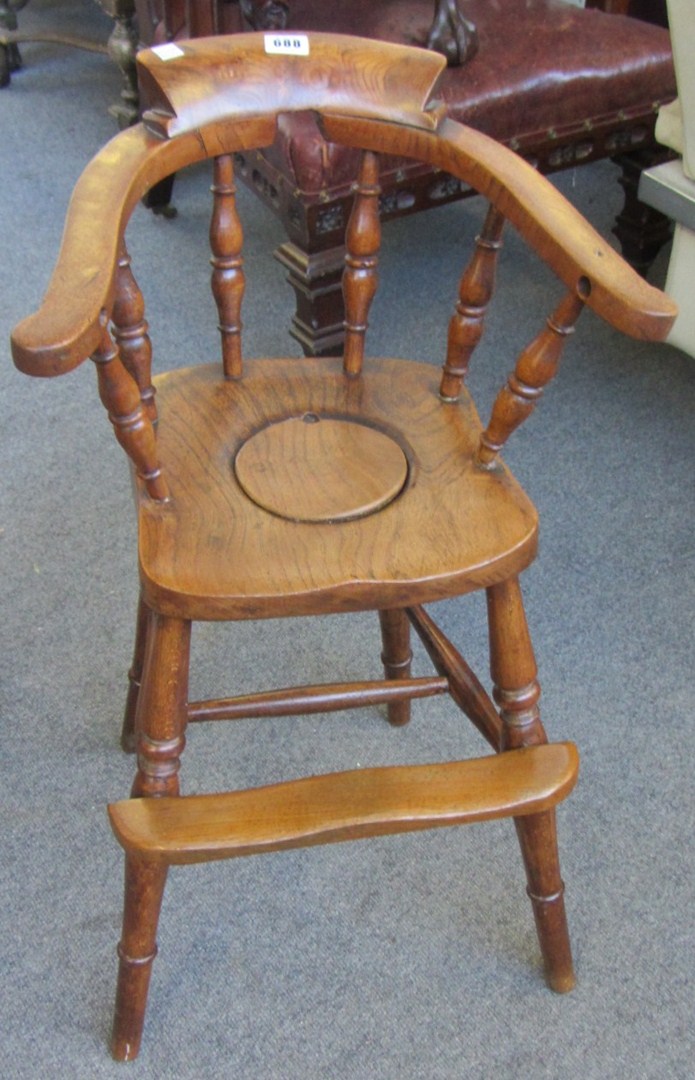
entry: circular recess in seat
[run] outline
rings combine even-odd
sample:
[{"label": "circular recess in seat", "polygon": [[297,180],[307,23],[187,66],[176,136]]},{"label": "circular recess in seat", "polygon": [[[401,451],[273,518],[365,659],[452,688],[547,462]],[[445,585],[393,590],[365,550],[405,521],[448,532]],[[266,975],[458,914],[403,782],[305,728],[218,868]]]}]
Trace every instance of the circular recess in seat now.
[{"label": "circular recess in seat", "polygon": [[323,522],[344,521],[367,515],[383,508],[399,494],[407,480],[408,464],[404,451],[394,439],[382,432],[357,421],[305,413],[267,426],[250,437],[238,450],[234,463],[236,477],[244,492],[258,505],[280,517],[297,522]]}]

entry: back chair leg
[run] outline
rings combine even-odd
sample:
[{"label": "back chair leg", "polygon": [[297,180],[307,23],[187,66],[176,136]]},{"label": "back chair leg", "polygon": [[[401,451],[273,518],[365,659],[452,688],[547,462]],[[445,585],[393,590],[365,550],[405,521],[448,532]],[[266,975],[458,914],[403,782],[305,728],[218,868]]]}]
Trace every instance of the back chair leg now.
[{"label": "back chair leg", "polygon": [[121,738],[121,746],[126,753],[134,753],[137,747],[137,736],[135,722],[137,705],[143,672],[149,614],[149,610],[141,595],[138,602],[135,639],[132,664],[128,673],[129,685],[124,714]]},{"label": "back chair leg", "polygon": [[[540,687],[518,579],[512,579],[487,590],[490,642],[491,670],[495,688],[494,694],[503,723],[502,750],[512,750],[547,741],[538,706]],[[564,888],[560,872],[556,832],[555,809],[517,818],[515,822],[528,882],[527,891],[532,903],[538,937],[548,985],[557,992],[565,992],[573,988],[575,980],[564,903]]]},{"label": "back chair leg", "polygon": [[[400,609],[378,611],[382,637],[382,660],[386,679],[410,678],[412,653],[410,645],[410,622],[404,610]],[[390,702],[387,707],[387,719],[392,726],[403,726],[409,722],[411,713],[411,701]]]},{"label": "back chair leg", "polygon": [[111,1049],[115,1060],[132,1060],[137,1056],[141,1041],[152,965],[157,951],[156,938],[158,921],[167,873],[167,865],[139,859],[127,854],[125,862],[125,896],[122,937],[118,948],[119,968]]}]

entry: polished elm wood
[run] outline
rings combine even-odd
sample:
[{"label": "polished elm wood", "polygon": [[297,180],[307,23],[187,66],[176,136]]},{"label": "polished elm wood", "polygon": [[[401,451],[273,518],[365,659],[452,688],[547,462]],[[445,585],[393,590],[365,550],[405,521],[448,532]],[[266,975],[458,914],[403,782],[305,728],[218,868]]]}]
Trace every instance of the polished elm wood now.
[{"label": "polished elm wood", "polygon": [[[379,616],[382,638],[382,651],[381,658],[386,679],[410,680],[412,655],[410,644],[410,625],[406,612],[398,609],[379,611]],[[388,703],[387,715],[389,721],[394,727],[402,726],[409,722],[411,714],[410,705],[410,697],[406,700]]]},{"label": "polished elm wood", "polygon": [[243,231],[236,209],[233,159],[231,155],[220,155],[214,161],[214,182],[212,188],[214,199],[214,209],[210,227],[211,263],[213,267],[211,283],[220,318],[219,328],[222,341],[222,353],[225,376],[232,379],[241,377],[242,371],[241,338],[241,309],[245,285],[241,253],[243,246]]},{"label": "polished elm wood", "polygon": [[138,475],[143,481],[150,496],[159,503],[168,499],[168,489],[166,481],[162,474],[158,459],[153,425],[147,414],[135,380],[127,368],[120,351],[114,344],[108,332],[103,330],[99,347],[91,354],[98,373],[99,393],[119,442],[135,466]]},{"label": "polished elm wood", "polygon": [[[314,614],[327,610],[383,609],[428,602],[481,588],[521,571],[534,557],[537,541],[536,511],[504,464],[489,472],[475,465],[482,425],[467,393],[456,403],[443,403],[438,396],[438,369],[432,364],[370,358],[360,379],[345,376],[340,358],[247,359],[242,381],[220,381],[220,364],[204,365],[155,377],[161,416],[156,445],[170,488],[172,506],[139,499],[139,567],[144,599],[149,606],[168,615],[191,619],[239,619]],[[281,456],[276,469],[266,470],[267,487],[283,504],[270,514],[246,493],[232,466],[240,451],[267,432],[278,431],[278,438],[266,441],[282,453],[290,441],[277,430],[284,427],[312,433],[333,418],[349,432],[353,421],[398,441],[396,461],[385,457],[381,474],[382,492],[400,483],[400,473],[393,477],[392,466],[407,458],[407,479],[399,496],[384,502],[382,510],[353,515],[361,487],[363,504],[372,501],[382,459],[371,460],[371,469],[353,469],[349,450],[354,440],[332,439],[329,444],[345,453],[317,471],[317,490],[307,494],[307,457],[294,473]],[[342,522],[335,508],[335,492],[321,485],[326,475],[343,471],[350,480],[336,486],[346,500]],[[327,419],[313,425],[302,420],[308,413]],[[206,491],[205,514],[201,513],[200,491]]]},{"label": "polished elm wood", "polygon": [[352,770],[221,795],[190,796],[157,800],[133,799],[110,805],[109,815],[118,840],[129,853],[146,861],[182,864],[307,846],[510,816],[517,817],[547,812],[571,792],[578,775],[578,754],[572,743],[526,748],[513,755],[497,755],[433,765],[395,766]]},{"label": "polished elm wood", "polygon": [[[451,687],[447,678],[430,677],[411,679],[400,665],[383,662],[387,670],[387,679],[369,682],[296,687],[226,699],[218,699],[189,703],[187,717],[189,722],[313,714],[368,705],[383,705],[406,704],[411,700],[449,692]],[[402,616],[401,610],[382,614]],[[396,677],[388,678],[394,668]]]},{"label": "polished elm wood", "polygon": [[502,242],[501,238],[505,219],[497,209],[491,206],[480,234],[476,239],[476,247],[470,263],[462,276],[459,288],[459,299],[449,325],[446,356],[439,393],[444,400],[454,401],[459,397],[462,384],[467,375],[471,357],[483,334],[485,315],[494,290],[497,259]]},{"label": "polished elm wood", "polygon": [[152,349],[148,331],[148,325],[144,315],[145,308],[142,294],[132,273],[131,259],[124,248],[118,263],[115,298],[112,313],[113,334],[123,366],[136,382],[147,418],[156,425],[157,417],[154,388],[151,381]]},{"label": "polished elm wood", "polygon": [[129,754],[137,750],[137,741],[135,724],[137,704],[141,686],[145,651],[149,621],[149,610],[140,595],[138,604],[132,664],[128,671],[128,679],[129,683],[124,712],[121,740],[122,749]]},{"label": "polished elm wood", "polygon": [[180,757],[185,745],[185,731],[187,719],[188,680],[191,625],[189,621],[169,618],[152,611],[149,613],[141,689],[138,696],[135,720],[137,759],[137,770],[131,791],[132,796],[152,796],[179,795],[179,783]]},{"label": "polished elm wood", "polygon": [[[84,171],[71,202],[61,253],[42,307],[13,332],[13,360],[28,374],[50,376],[69,371],[91,356],[97,367],[100,396],[136,475],[140,596],[121,745],[138,756],[130,801],[110,807],[112,825],[125,851],[125,896],[112,1050],[118,1060],[136,1057],[142,1036],[159,912],[169,865],[502,817],[515,819],[548,985],[561,993],[574,981],[558,856],[555,808],[576,783],[577,755],[571,744],[548,745],[539,710],[540,687],[518,579],[536,554],[538,516],[499,452],[556,372],[562,348],[585,305],[618,329],[647,340],[662,340],[676,315],[671,300],[639,278],[534,169],[490,139],[446,119],[428,99],[444,60],[423,52],[312,34],[308,57],[268,55],[261,35],[185,43],[177,60],[144,52],[140,65],[152,106],[143,124],[116,137]],[[242,359],[243,233],[234,200],[233,154],[271,142],[280,110],[315,109],[329,138],[363,150],[345,242],[346,357]],[[179,782],[187,725],[383,706],[392,726],[408,723],[412,702],[445,693],[495,752],[484,759],[374,768],[310,777],[252,790],[180,797]],[[421,361],[370,357],[365,342],[379,258],[378,159],[383,155],[418,157],[476,187],[490,205],[474,252],[460,278],[454,315]],[[123,238],[129,215],[146,190],[172,172],[207,158],[212,160],[212,283],[222,338],[222,359],[150,376],[152,352],[143,303]],[[384,678],[300,686],[190,701],[188,685],[192,623],[364,611],[378,613]],[[514,227],[560,280],[548,324],[524,351],[483,426],[463,380],[493,295],[495,263],[503,227]],[[485,589],[489,629],[491,693],[422,604]],[[436,674],[412,676],[411,627],[420,640]]]},{"label": "polished elm wood", "polygon": [[502,748],[503,736],[500,718],[491,699],[475,674],[458,651],[422,607],[406,608],[406,612],[436,669],[447,678],[452,698],[483,736],[496,751]]},{"label": "polished elm wood", "polygon": [[[433,765],[364,769],[309,778],[246,791],[171,799],[134,799],[109,806],[112,829],[127,853],[123,936],[119,948],[119,972],[112,1047],[115,1058],[128,1061],[137,1056],[152,965],[156,952],[156,932],[168,866],[227,858],[513,816],[524,842],[528,837],[554,823],[552,808],[570,793],[576,782],[579,761],[575,746],[566,743],[520,750],[514,754]],[[531,893],[549,983],[558,993],[572,989],[573,979],[567,935],[554,922],[547,928],[547,912],[553,915],[558,901],[552,890],[556,884],[555,867],[548,871],[543,860],[530,854],[527,873],[539,892]],[[545,847],[556,853],[555,834],[541,837]]]},{"label": "polished elm wood", "polygon": [[[587,277],[592,287],[586,304],[617,328],[634,337],[664,338],[675,314],[660,292],[636,277],[615,251],[533,168],[483,134],[441,117],[441,109],[421,109],[444,61],[431,53],[418,53],[417,73],[411,52],[401,75],[394,74],[404,49],[379,45],[383,64],[360,67],[356,59],[368,55],[362,43],[329,45],[330,35],[311,35],[315,54],[325,58],[324,64],[302,66],[296,57],[270,57],[263,52],[262,35],[185,43],[184,62],[165,63],[148,51],[139,57],[143,86],[160,80],[150,94],[157,103],[143,124],[121,133],[95,157],[78,181],[68,213],[64,242],[40,312],[15,328],[12,355],[19,369],[38,376],[56,375],[76,367],[100,345],[103,313],[112,309],[116,257],[129,213],[151,186],[185,164],[199,161],[224,146],[230,151],[272,142],[278,113],[286,107],[291,85],[298,82],[295,108],[320,110],[324,129],[331,140],[387,153],[406,153],[429,161],[480,191],[535,248],[570,289]],[[251,86],[243,82],[224,83],[224,72],[236,48],[243,48],[253,75]],[[326,73],[332,62],[349,80],[341,94],[328,84]],[[340,117],[344,94],[356,94],[350,117]],[[225,110],[237,117],[233,125],[224,122]],[[272,72],[272,89],[262,82]],[[190,73],[194,85],[183,91]]]},{"label": "polished elm wood", "polygon": [[114,1015],[112,1054],[118,1060],[132,1060],[137,1056],[140,1046],[143,1017],[146,1005],[153,962],[157,953],[156,933],[168,869],[167,865],[137,858],[127,853],[125,860],[124,908],[122,937],[118,947],[119,969]]},{"label": "polished elm wood", "polygon": [[344,371],[352,376],[358,375],[362,369],[368,313],[378,285],[377,266],[381,238],[378,202],[380,191],[379,182],[379,160],[376,154],[364,152],[358,180],[355,190],[355,198],[346,233],[345,271],[343,277],[343,290],[345,309]]},{"label": "polished elm wood", "polygon": [[[387,506],[403,489],[408,477],[408,460],[402,447],[386,433],[347,418],[321,415],[312,411],[268,424],[242,444],[233,461],[236,479],[246,495],[257,505],[288,521],[310,523],[336,523],[371,514]],[[272,469],[267,468],[269,462],[275,463]]]},{"label": "polished elm wood", "polygon": [[542,394],[545,386],[556,374],[567,337],[573,333],[575,323],[583,308],[583,296],[590,288],[589,283],[584,284],[580,282],[578,288],[579,295],[568,294],[547,321],[546,327],[521,355],[513,372],[495,400],[489,424],[481,437],[477,457],[480,464],[489,467],[513,431],[531,414]]}]

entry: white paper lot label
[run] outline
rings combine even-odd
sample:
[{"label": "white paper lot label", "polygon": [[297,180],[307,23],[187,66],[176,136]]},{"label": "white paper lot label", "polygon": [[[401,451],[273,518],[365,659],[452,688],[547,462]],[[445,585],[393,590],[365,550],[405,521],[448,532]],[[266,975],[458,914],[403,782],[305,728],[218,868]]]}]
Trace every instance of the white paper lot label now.
[{"label": "white paper lot label", "polygon": [[265,45],[265,50],[266,54],[308,56],[310,53],[309,39],[307,34],[292,34],[278,33],[276,34],[266,34],[264,39]]},{"label": "white paper lot label", "polygon": [[180,47],[173,43],[166,43],[159,46],[155,46],[152,51],[158,58],[164,61],[169,61],[180,57],[184,55],[183,51]]}]

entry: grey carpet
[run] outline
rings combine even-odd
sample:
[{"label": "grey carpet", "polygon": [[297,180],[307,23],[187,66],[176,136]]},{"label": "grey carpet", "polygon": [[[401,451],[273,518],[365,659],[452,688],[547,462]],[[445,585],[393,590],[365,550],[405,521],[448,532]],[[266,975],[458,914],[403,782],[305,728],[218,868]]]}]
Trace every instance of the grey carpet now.
[{"label": "grey carpet", "polygon": [[[544,717],[551,737],[576,739],[583,759],[579,788],[560,811],[563,866],[579,982],[573,994],[558,998],[544,988],[513,830],[508,822],[173,871],[166,896],[143,1051],[131,1074],[149,1078],[268,1080],[452,1080],[456,1078],[690,1078],[693,1074],[693,981],[694,935],[692,703],[695,524],[693,510],[695,361],[671,348],[625,340],[586,314],[555,385],[506,455],[541,510],[542,553],[524,582],[543,688]],[[126,1074],[107,1055],[121,899],[121,856],[106,823],[105,802],[127,794],[133,765],[117,747],[137,592],[128,472],[97,399],[91,364],[60,380],[32,381],[12,369],[7,342],[11,326],[38,304],[55,256],[69,192],[82,166],[115,130],[106,109],[119,93],[120,78],[105,57],[39,44],[24,46],[25,67],[0,94],[2,423],[2,709],[0,1022],[4,1078],[102,1078]],[[444,701],[420,704],[410,728],[394,731],[373,711],[193,731],[183,772],[188,792],[389,760],[414,761],[478,751],[481,745]],[[192,694],[209,695],[227,688],[379,673],[376,620],[348,616],[329,622],[196,629]],[[480,222],[481,205],[474,200],[388,227],[371,346],[439,359],[462,252]],[[160,367],[198,361],[216,349],[205,243],[208,175],[199,169],[177,184],[178,219],[171,223],[137,210],[130,238],[137,273],[144,283]],[[499,293],[470,382],[484,412],[518,347],[541,325],[554,293],[544,268],[510,237],[504,252]],[[269,253],[282,236],[278,224],[246,193],[241,200],[248,234],[247,351],[287,351],[291,295]],[[606,235],[621,201],[614,166],[604,163],[563,175],[558,184]],[[20,16],[21,26],[60,26],[106,38],[109,21],[89,0],[34,0]],[[484,611],[475,598],[441,606],[440,618],[484,675]],[[166,297],[175,302],[169,319],[158,314]],[[666,252],[653,277],[663,280]]]}]

